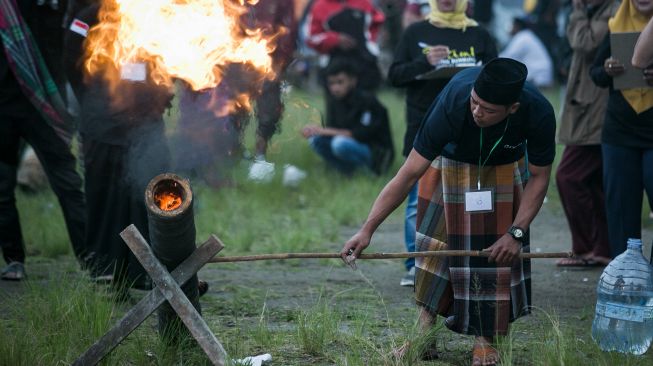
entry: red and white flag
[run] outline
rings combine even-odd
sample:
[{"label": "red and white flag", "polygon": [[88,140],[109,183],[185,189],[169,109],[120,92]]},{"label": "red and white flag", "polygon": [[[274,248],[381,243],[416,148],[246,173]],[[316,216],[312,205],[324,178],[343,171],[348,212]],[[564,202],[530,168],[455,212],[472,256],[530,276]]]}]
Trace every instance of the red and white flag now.
[{"label": "red and white flag", "polygon": [[83,37],[87,37],[89,26],[88,24],[78,19],[74,19],[70,26],[70,30],[83,36]]}]

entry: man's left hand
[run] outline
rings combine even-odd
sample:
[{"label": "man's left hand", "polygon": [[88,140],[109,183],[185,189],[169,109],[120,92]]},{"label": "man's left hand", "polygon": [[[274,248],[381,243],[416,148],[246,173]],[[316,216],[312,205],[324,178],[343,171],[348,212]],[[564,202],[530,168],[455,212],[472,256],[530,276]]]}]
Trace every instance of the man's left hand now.
[{"label": "man's left hand", "polygon": [[521,243],[508,234],[505,234],[491,246],[483,250],[491,252],[489,259],[489,262],[496,262],[501,266],[512,266],[512,264],[519,256],[521,249]]}]

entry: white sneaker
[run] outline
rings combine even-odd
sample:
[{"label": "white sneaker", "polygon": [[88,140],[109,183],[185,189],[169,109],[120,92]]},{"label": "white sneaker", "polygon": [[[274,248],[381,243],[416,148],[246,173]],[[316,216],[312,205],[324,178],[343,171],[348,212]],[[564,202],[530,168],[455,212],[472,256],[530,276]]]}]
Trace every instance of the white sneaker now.
[{"label": "white sneaker", "polygon": [[290,164],[286,164],[284,167],[283,177],[282,182],[284,186],[293,187],[297,187],[303,179],[305,179],[307,175],[306,172]]},{"label": "white sneaker", "polygon": [[400,282],[400,286],[409,287],[414,287],[415,285],[415,267],[412,267],[411,269],[407,271],[405,275],[401,278]]},{"label": "white sneaker", "polygon": [[274,176],[275,172],[275,167],[274,163],[270,163],[264,160],[255,160],[250,167],[248,177],[248,179],[257,182],[261,182],[266,183],[271,181]]},{"label": "white sneaker", "polygon": [[268,363],[272,361],[272,357],[270,354],[266,353],[261,355],[255,356],[250,356],[242,359],[236,360],[234,360],[236,364],[240,365],[261,366]]}]

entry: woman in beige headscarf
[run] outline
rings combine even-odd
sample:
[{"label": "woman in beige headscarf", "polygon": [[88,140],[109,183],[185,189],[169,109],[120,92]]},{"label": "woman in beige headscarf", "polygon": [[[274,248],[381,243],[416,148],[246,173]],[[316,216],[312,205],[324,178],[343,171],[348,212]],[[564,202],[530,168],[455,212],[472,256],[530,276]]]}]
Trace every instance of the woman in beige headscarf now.
[{"label": "woman in beige headscarf", "polygon": [[[610,34],[598,50],[590,72],[593,81],[600,87],[609,87],[610,91],[601,140],[603,159],[603,174],[610,249],[610,253],[613,258],[624,251],[628,238],[641,238],[641,216],[643,193],[646,190],[649,205],[653,205],[653,65],[641,71],[645,86],[630,87],[618,90],[613,87],[613,79],[623,74],[630,60],[621,60],[613,55],[610,46]],[[609,19],[609,29],[611,34],[630,32],[641,32],[653,16],[653,0],[624,0],[613,18]]]},{"label": "woman in beige headscarf", "polygon": [[586,267],[606,265],[610,260],[609,243],[606,218],[602,173],[601,135],[608,98],[608,90],[598,87],[592,82],[589,73],[596,52],[608,32],[608,21],[617,11],[619,4],[616,0],[573,0],[574,9],[570,16],[566,34],[573,52],[563,109],[558,129],[558,142],[566,146],[556,171],[556,181],[561,203],[568,221],[571,234],[573,257],[557,260],[557,265],[563,267]]}]

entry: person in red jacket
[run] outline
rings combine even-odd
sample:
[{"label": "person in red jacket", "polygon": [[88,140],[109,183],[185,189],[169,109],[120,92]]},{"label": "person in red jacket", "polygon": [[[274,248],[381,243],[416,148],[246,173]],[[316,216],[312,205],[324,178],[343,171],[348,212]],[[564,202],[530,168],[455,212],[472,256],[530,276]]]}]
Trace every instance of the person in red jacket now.
[{"label": "person in red jacket", "polygon": [[325,67],[335,59],[342,57],[354,61],[360,71],[358,78],[358,86],[365,90],[372,91],[379,87],[382,78],[377,62],[379,51],[377,40],[379,30],[385,19],[384,14],[372,4],[371,0],[316,0],[309,14],[309,36],[307,40],[308,45],[324,56],[322,64]]}]

